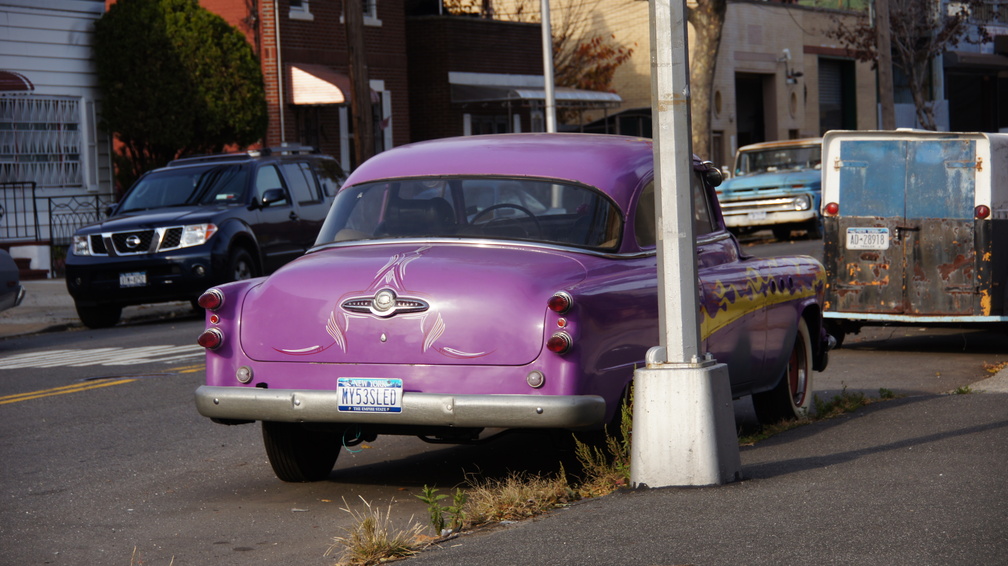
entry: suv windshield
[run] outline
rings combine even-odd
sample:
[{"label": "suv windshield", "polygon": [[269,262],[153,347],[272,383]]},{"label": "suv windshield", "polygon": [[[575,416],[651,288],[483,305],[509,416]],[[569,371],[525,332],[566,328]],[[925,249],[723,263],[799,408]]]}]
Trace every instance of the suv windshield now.
[{"label": "suv windshield", "polygon": [[805,146],[803,147],[784,147],[768,149],[745,151],[740,153],[735,175],[791,170],[801,170],[818,168],[821,161],[821,148],[817,146]]},{"label": "suv windshield", "polygon": [[245,203],[248,169],[240,165],[232,164],[222,165],[218,164],[193,167],[171,168],[152,172],[141,179],[125,196],[119,208],[119,212],[126,212],[176,206],[222,203]]},{"label": "suv windshield", "polygon": [[616,249],[622,229],[621,217],[617,208],[605,195],[588,187],[546,180],[481,177],[467,178],[421,178],[368,183],[346,188],[338,193],[315,245],[353,240],[428,237],[490,238],[525,240],[606,250]]}]

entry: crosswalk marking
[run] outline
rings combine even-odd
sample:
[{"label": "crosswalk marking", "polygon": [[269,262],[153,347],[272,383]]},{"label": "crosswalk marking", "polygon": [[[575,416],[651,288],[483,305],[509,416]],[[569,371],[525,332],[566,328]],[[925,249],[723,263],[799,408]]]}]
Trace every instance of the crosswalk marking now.
[{"label": "crosswalk marking", "polygon": [[203,347],[196,345],[172,346],[160,345],[131,348],[120,348],[112,347],[104,348],[51,350],[19,354],[0,358],[0,370],[12,369],[66,367],[81,367],[98,365],[105,366],[124,366],[142,364],[175,362],[201,356],[206,352]]}]

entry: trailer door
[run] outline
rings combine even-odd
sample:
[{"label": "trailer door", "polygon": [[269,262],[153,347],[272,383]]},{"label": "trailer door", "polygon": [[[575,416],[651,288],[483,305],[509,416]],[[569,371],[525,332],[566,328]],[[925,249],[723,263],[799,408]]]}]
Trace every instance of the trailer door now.
[{"label": "trailer door", "polygon": [[950,139],[946,140],[852,140],[841,143],[838,239],[836,295],[836,311],[866,313],[948,315],[973,313],[975,290],[974,197],[976,169],[975,142],[971,140]]}]

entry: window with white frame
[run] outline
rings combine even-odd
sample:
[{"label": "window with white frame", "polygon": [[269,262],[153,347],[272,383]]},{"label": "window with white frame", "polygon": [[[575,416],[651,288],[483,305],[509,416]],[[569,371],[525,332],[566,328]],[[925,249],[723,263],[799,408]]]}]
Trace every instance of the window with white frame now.
[{"label": "window with white frame", "polygon": [[0,182],[21,181],[33,181],[44,187],[81,187],[85,181],[82,168],[82,154],[88,150],[81,130],[81,100],[76,98],[32,95],[34,96],[0,97]]}]

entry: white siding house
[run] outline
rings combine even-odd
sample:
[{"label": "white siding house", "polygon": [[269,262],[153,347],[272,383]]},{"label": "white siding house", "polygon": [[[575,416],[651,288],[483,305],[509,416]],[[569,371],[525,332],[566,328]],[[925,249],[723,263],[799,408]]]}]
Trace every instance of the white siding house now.
[{"label": "white siding house", "polygon": [[66,245],[76,226],[97,219],[98,211],[112,200],[111,137],[98,129],[97,82],[92,54],[94,22],[105,12],[104,0],[0,0],[0,214],[0,245],[10,248],[14,257],[32,257],[32,269],[50,269],[50,262],[59,267],[59,258],[50,259],[50,246]]}]

